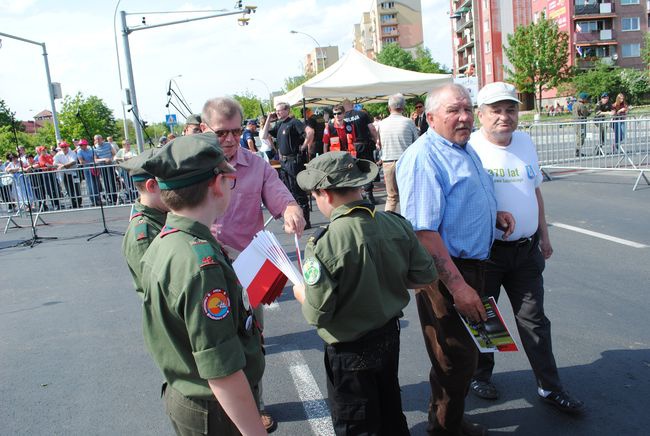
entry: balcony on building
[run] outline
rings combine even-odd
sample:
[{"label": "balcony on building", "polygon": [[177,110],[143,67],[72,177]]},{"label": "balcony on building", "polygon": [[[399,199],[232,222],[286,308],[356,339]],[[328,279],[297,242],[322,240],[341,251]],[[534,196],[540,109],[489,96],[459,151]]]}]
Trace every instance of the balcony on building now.
[{"label": "balcony on building", "polygon": [[576,32],[574,35],[574,40],[576,44],[585,43],[610,42],[614,43],[615,33],[612,29],[604,29],[595,31],[587,32]]},{"label": "balcony on building", "polygon": [[461,32],[466,28],[470,28],[473,24],[473,17],[472,15],[471,10],[463,15],[462,18],[458,19],[456,23],[456,31],[457,33]]},{"label": "balcony on building", "polygon": [[468,48],[470,48],[474,46],[474,40],[471,36],[467,36],[458,40],[457,51],[457,52],[461,52]]},{"label": "balcony on building", "polygon": [[575,66],[579,69],[590,69],[595,67],[598,62],[603,63],[606,65],[612,66],[616,65],[618,57],[616,53],[616,42],[613,42],[613,45],[590,45],[580,46],[580,50],[582,51],[582,55],[578,55],[575,60]]},{"label": "balcony on building", "polygon": [[603,17],[604,16],[615,16],[615,12],[614,3],[610,0],[608,1],[589,2],[581,1],[575,1],[575,6],[574,17],[582,19],[586,16],[590,17],[593,16]]},{"label": "balcony on building", "polygon": [[472,0],[458,0],[454,2],[454,10],[456,11],[464,7],[471,7],[471,4]]}]

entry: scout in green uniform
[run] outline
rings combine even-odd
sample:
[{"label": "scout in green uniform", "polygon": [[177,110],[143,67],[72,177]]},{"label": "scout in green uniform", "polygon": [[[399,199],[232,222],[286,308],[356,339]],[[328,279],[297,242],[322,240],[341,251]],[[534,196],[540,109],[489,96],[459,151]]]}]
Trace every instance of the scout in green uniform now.
[{"label": "scout in green uniform", "polygon": [[210,225],[226,211],[236,181],[233,167],[227,163],[214,133],[178,137],[142,165],[144,169],[155,176],[160,187],[162,200],[170,209],[164,228],[152,243],[142,259],[143,327],[145,342],[153,358],[165,377],[164,398],[166,410],[178,435],[234,435],[238,434],[265,435],[251,387],[257,384],[263,372],[264,362],[259,331],[254,326],[249,306],[245,303],[240,285],[228,259],[224,257],[222,249],[210,232]]},{"label": "scout in green uniform", "polygon": [[403,315],[402,310],[409,302],[408,288],[418,288],[435,280],[436,274],[432,258],[419,243],[408,221],[396,214],[375,211],[374,206],[363,199],[360,188],[374,179],[378,172],[377,166],[369,161],[355,158],[345,152],[330,152],[313,159],[297,177],[300,188],[311,192],[321,212],[331,220],[329,226],[308,241],[303,266],[304,286],[294,286],[294,295],[302,305],[302,311],[307,321],[318,328],[318,333],[326,343],[325,358],[328,391],[334,428],[337,434],[408,435],[409,431],[402,409],[398,378],[399,334],[398,318]]},{"label": "scout in green uniform", "polygon": [[142,257],[155,237],[159,234],[164,224],[168,210],[160,198],[160,190],[154,176],[142,169],[142,164],[153,155],[156,149],[148,149],[139,155],[120,164],[121,167],[127,170],[139,194],[138,198],[132,207],[128,226],[122,244],[122,251],[132,276],[137,293],[143,298],[143,292],[140,283],[141,268],[140,263]]}]

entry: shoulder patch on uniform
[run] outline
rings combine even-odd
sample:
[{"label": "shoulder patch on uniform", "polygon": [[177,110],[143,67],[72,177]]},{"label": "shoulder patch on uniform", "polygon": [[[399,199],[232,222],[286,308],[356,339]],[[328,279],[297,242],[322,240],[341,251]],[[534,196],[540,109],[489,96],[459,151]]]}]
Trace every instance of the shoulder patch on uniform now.
[{"label": "shoulder patch on uniform", "polygon": [[143,214],[142,212],[138,212],[134,210],[132,210],[132,214],[130,216],[129,221],[131,221],[136,218],[139,217],[143,216]]},{"label": "shoulder patch on uniform", "polygon": [[303,276],[305,281],[308,285],[312,285],[316,284],[319,280],[321,275],[321,268],[320,264],[317,259],[313,257],[309,257],[304,261],[302,269]]},{"label": "shoulder patch on uniform", "polygon": [[179,229],[174,228],[165,224],[165,225],[162,229],[159,235],[162,238],[168,235],[179,231]]},{"label": "shoulder patch on uniform", "polygon": [[230,301],[226,291],[222,289],[214,289],[205,294],[202,305],[204,314],[209,318],[215,320],[223,320],[230,312]]},{"label": "shoulder patch on uniform", "polygon": [[328,228],[328,226],[324,226],[326,227],[319,227],[308,240],[308,242],[310,242],[314,244],[327,232]]},{"label": "shoulder patch on uniform", "polygon": [[146,222],[142,219],[140,219],[135,226],[135,237],[137,241],[139,241],[148,239],[148,226]]},{"label": "shoulder patch on uniform", "polygon": [[406,218],[400,214],[396,212],[392,211],[386,211],[384,212],[389,213],[398,217],[402,219],[406,220]]},{"label": "shoulder patch on uniform", "polygon": [[218,265],[218,263],[215,251],[211,244],[204,240],[193,240],[190,244],[199,264],[200,268],[202,268],[213,265]]}]

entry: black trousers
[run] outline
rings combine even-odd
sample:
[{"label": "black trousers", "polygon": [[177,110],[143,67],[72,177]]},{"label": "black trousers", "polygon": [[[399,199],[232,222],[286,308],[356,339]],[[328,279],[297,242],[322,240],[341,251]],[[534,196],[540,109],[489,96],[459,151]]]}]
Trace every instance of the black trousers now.
[{"label": "black trousers", "polygon": [[[465,406],[465,398],[468,392],[472,376],[476,368],[479,353],[472,339],[462,323],[453,305],[453,298],[443,283],[439,282],[416,292],[416,302],[426,348],[432,365],[429,378],[432,394],[429,407],[427,432],[432,435],[460,435]],[[466,282],[481,295],[483,290],[485,262],[481,261],[452,258]]]},{"label": "black trousers", "polygon": [[309,199],[307,193],[300,188],[296,179],[298,173],[306,168],[303,159],[301,156],[287,157],[283,156],[281,159],[281,178],[284,183],[302,210],[305,219],[307,223],[310,223],[310,216]]},{"label": "black trousers", "polygon": [[398,378],[399,354],[399,325],[397,319],[393,319],[384,326],[367,334],[354,342],[326,345],[324,358],[327,377],[327,387],[335,433],[339,435],[381,435],[392,436],[409,435],[407,423],[402,411],[401,396]]},{"label": "black trousers", "polygon": [[75,180],[75,176],[78,177],[78,174],[73,175],[73,174],[69,172],[65,172],[63,175],[63,180],[65,189],[67,193],[71,200],[72,206],[73,208],[77,208],[81,207],[82,202],[81,195],[81,191],[79,183]]},{"label": "black trousers", "polygon": [[[494,242],[486,268],[485,295],[498,299],[502,285],[505,290],[511,303],[521,341],[536,378],[538,386],[545,390],[556,391],[563,390],[552,350],[551,331],[551,324],[544,312],[544,304],[543,271],[545,267],[545,260],[539,248],[537,237],[533,237],[528,243],[508,244]],[[484,352],[479,358],[478,367],[474,377],[479,380],[490,381],[494,366],[494,354]]]}]

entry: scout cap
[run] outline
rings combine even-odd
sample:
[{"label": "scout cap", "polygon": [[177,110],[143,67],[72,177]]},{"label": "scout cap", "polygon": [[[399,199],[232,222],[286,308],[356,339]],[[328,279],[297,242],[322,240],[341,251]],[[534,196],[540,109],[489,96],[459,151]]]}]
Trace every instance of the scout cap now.
[{"label": "scout cap", "polygon": [[297,181],[301,189],[308,191],[319,189],[331,189],[349,187],[359,187],[371,182],[375,179],[378,173],[378,168],[376,164],[368,160],[361,159],[357,159],[347,152],[338,151],[336,152],[329,152],[319,156],[306,165],[306,169],[300,172],[297,176]]},{"label": "scout cap", "polygon": [[516,90],[514,86],[510,84],[502,82],[494,82],[484,86],[479,92],[477,96],[477,105],[480,106],[486,104],[491,104],[502,101],[509,100],[517,103],[521,103],[517,96]]},{"label": "scout cap", "polygon": [[186,124],[195,124],[197,125],[201,123],[201,116],[198,114],[190,114],[186,119]]},{"label": "scout cap", "polygon": [[153,157],[143,163],[142,168],[156,177],[161,190],[170,190],[182,188],[196,184],[209,179],[216,174],[236,172],[234,168],[226,162],[223,152],[214,133],[211,132],[179,137],[159,150]]},{"label": "scout cap", "polygon": [[148,149],[138,155],[119,164],[119,168],[120,167],[128,171],[131,177],[134,182],[141,182],[150,179],[154,178],[154,176],[145,170],[143,168],[143,164],[153,156],[159,149],[155,149],[151,148],[153,149]]}]

